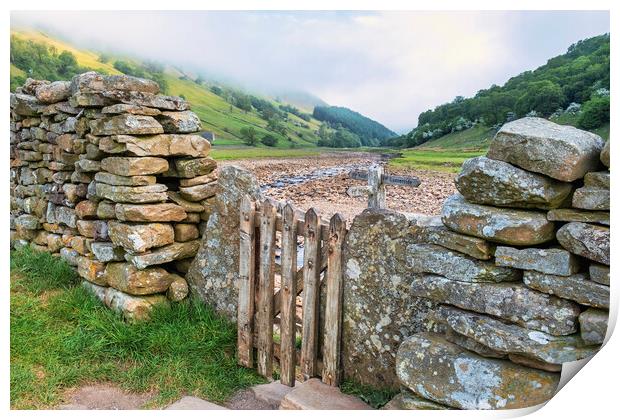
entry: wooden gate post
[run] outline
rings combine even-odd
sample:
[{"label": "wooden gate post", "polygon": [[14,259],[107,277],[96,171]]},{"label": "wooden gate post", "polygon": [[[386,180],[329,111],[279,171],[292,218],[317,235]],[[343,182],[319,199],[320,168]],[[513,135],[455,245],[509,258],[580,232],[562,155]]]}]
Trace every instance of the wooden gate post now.
[{"label": "wooden gate post", "polygon": [[281,383],[290,387],[294,386],[295,382],[296,350],[295,346],[296,336],[296,306],[297,286],[296,282],[297,262],[297,233],[295,213],[294,209],[291,204],[287,204],[284,208],[282,214],[281,261],[281,296],[280,335],[281,339],[280,356]]},{"label": "wooden gate post", "polygon": [[239,266],[239,296],[237,320],[238,324],[238,335],[237,339],[238,355],[238,361],[240,365],[250,368],[254,366],[253,355],[253,346],[255,295],[255,228],[254,224],[255,206],[247,194],[241,201],[240,210],[240,243]]}]

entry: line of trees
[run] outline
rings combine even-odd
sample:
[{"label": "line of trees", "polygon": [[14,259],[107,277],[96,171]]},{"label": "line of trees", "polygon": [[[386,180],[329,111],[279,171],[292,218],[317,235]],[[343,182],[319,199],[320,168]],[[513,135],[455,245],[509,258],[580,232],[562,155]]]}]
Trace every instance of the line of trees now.
[{"label": "line of trees", "polygon": [[[320,121],[330,124],[330,126],[338,131],[344,129],[348,130],[351,134],[355,135],[362,145],[367,146],[378,146],[382,140],[394,137],[396,134],[381,124],[356,112],[344,107],[330,106],[316,106],[313,111],[313,117]],[[348,141],[353,140],[347,134]]]}]

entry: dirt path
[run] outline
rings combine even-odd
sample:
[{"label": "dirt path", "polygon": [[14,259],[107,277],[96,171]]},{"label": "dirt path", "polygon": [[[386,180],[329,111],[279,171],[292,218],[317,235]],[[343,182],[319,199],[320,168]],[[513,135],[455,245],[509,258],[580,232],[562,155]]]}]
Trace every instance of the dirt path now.
[{"label": "dirt path", "polygon": [[[252,171],[268,196],[281,201],[289,200],[304,211],[313,206],[326,218],[339,211],[350,222],[354,216],[366,209],[366,198],[351,198],[345,193],[350,186],[366,184],[365,182],[349,179],[347,173],[354,168],[366,168],[373,163],[380,161],[380,155],[360,152],[351,153],[332,153],[308,157],[263,159],[228,161],[224,164],[232,164],[244,167]],[[423,183],[417,188],[386,186],[387,208],[403,212],[427,214],[431,215],[440,213],[443,201],[450,195],[456,192],[454,185],[454,174],[433,171],[411,170],[391,170],[390,173],[412,175],[417,176]],[[299,183],[294,182],[305,178],[310,180]]]}]

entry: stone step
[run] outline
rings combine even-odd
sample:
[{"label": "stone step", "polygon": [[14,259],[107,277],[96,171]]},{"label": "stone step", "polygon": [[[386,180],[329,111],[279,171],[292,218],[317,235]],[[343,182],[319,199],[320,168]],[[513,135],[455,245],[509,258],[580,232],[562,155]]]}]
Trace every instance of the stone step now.
[{"label": "stone step", "polygon": [[228,410],[228,408],[224,407],[196,397],[190,396],[185,396],[164,409],[169,410]]},{"label": "stone step", "polygon": [[372,409],[371,407],[356,397],[342,393],[339,388],[325,384],[318,379],[313,378],[297,386],[283,398],[279,408],[282,410],[363,410]]},{"label": "stone step", "polygon": [[275,409],[279,407],[282,401],[285,397],[287,395],[302,384],[296,381],[295,387],[290,387],[285,385],[278,381],[272,381],[274,382],[254,386],[251,389],[255,398],[264,402],[270,405]]}]

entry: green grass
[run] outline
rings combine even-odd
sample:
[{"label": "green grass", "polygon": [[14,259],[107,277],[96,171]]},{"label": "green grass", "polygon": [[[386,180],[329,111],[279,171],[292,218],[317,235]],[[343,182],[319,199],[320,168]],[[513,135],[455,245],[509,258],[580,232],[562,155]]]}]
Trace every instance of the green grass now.
[{"label": "green grass", "polygon": [[343,393],[357,396],[358,397],[372,407],[376,409],[381,408],[395,396],[399,392],[385,389],[379,389],[369,386],[360,384],[360,383],[350,380],[345,380],[342,384],[340,388]]},{"label": "green grass", "polygon": [[477,126],[458,132],[448,134],[440,138],[429,141],[418,147],[426,149],[441,149],[476,150],[487,149],[494,135],[494,130],[488,127],[481,125],[477,125]]},{"label": "green grass", "polygon": [[[566,113],[568,114],[563,114],[556,118],[552,118],[551,120],[559,124],[566,125],[571,125],[576,127],[579,117],[579,115],[574,114],[570,114]],[[609,140],[610,124],[606,123],[596,129],[588,130],[600,136],[605,140]]]},{"label": "green grass", "polygon": [[10,399],[12,409],[37,409],[54,407],[61,402],[66,389],[89,383],[106,382],[134,392],[154,391],[156,396],[149,406],[160,407],[187,393],[216,402],[224,402],[234,391],[263,381],[252,371],[238,366],[235,359],[236,335],[234,326],[200,303],[187,301],[155,310],[149,322],[125,323],[120,316],[106,308],[94,297],[77,284],[77,278],[63,261],[44,253],[37,253],[27,248],[11,252],[10,344]]},{"label": "green grass", "polygon": [[402,157],[391,159],[389,163],[389,167],[396,168],[431,170],[456,173],[460,171],[463,162],[467,159],[485,154],[486,150],[469,151],[451,150],[427,150],[418,148],[408,149],[402,151],[403,155]]},{"label": "green grass", "polygon": [[295,157],[314,156],[318,155],[325,149],[315,148],[291,149],[248,147],[228,147],[218,148],[217,146],[210,151],[210,156],[217,160],[231,160],[236,159],[259,158]]}]

